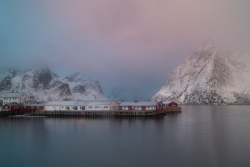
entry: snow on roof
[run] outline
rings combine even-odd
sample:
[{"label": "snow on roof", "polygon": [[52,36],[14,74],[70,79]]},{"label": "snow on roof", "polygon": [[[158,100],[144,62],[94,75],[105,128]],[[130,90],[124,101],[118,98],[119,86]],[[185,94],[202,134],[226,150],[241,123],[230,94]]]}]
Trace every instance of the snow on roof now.
[{"label": "snow on roof", "polygon": [[91,100],[87,101],[53,101],[45,103],[45,106],[79,106],[94,105],[108,105],[112,103],[114,101],[108,100]]},{"label": "snow on roof", "polygon": [[165,104],[169,104],[171,102],[167,100],[161,103]]},{"label": "snow on roof", "polygon": [[36,104],[32,103],[34,104],[25,104],[22,106],[44,106],[44,104]]},{"label": "snow on roof", "polygon": [[23,104],[15,103],[8,103],[4,105],[15,106],[23,106]]},{"label": "snow on roof", "polygon": [[10,92],[6,93],[3,93],[2,96],[3,98],[8,97],[18,97],[23,96],[21,95],[25,93],[22,92]]},{"label": "snow on roof", "polygon": [[150,102],[122,102],[121,101],[120,106],[156,106],[157,104],[157,102],[152,102],[148,101]]}]

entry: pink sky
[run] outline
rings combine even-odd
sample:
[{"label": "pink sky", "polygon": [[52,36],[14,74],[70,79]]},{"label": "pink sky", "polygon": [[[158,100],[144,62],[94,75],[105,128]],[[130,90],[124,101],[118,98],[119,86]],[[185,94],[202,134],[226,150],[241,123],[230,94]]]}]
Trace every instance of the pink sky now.
[{"label": "pink sky", "polygon": [[[15,60],[27,65],[31,62],[46,63],[50,64],[54,69],[62,74],[80,70],[87,74],[91,78],[99,80],[104,86],[108,90],[117,85],[124,87],[128,85],[127,81],[133,78],[133,83],[128,83],[134,90],[140,85],[144,84],[147,89],[152,88],[150,96],[157,92],[160,88],[170,72],[183,62],[200,44],[208,38],[212,39],[219,50],[250,53],[250,49],[249,45],[250,41],[250,1],[246,0],[153,0],[39,0],[35,1],[27,0],[20,2],[0,2],[0,19],[4,20],[0,29],[2,46],[1,55],[6,55],[6,60]],[[2,63],[2,67],[7,65]],[[144,88],[139,88],[141,92]]]}]

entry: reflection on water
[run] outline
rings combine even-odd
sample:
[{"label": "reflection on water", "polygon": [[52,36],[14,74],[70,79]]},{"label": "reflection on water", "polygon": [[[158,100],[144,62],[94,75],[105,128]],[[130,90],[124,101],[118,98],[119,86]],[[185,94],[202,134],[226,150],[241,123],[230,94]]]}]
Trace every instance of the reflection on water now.
[{"label": "reflection on water", "polygon": [[206,167],[217,166],[221,167],[249,166],[250,162],[248,156],[250,152],[250,133],[249,129],[250,115],[250,106],[183,106],[183,112],[179,114],[154,117],[105,117],[57,118],[21,119],[12,119],[4,118],[0,119],[0,166],[37,166],[58,166],[62,167],[71,166],[141,166],[145,167],[160,166],[199,166]]}]

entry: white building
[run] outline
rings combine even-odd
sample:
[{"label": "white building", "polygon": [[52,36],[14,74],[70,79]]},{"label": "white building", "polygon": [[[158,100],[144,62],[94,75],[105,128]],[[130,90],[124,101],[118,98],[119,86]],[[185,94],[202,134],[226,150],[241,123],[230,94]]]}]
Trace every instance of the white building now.
[{"label": "white building", "polygon": [[28,100],[28,98],[26,94],[22,92],[6,92],[8,93],[3,93],[2,95],[3,105],[6,104],[10,103],[25,104]]},{"label": "white building", "polygon": [[44,110],[47,111],[114,111],[119,110],[119,105],[116,101],[106,100],[95,100],[91,101],[54,101],[45,103]]},{"label": "white building", "polygon": [[155,110],[158,104],[158,102],[152,102],[148,101],[150,102],[121,102],[120,105],[120,110]]}]

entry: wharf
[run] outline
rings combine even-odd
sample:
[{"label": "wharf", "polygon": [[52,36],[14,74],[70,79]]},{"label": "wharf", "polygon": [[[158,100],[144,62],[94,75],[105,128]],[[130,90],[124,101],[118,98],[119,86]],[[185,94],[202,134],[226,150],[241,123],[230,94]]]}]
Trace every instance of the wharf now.
[{"label": "wharf", "polygon": [[41,116],[27,115],[12,115],[8,117],[11,118],[44,118],[47,116]]},{"label": "wharf", "polygon": [[16,115],[23,115],[26,114],[31,112],[27,110],[28,111],[24,110],[19,111],[21,110],[11,110],[9,111],[0,111],[0,117],[12,116],[13,114],[13,116]]},{"label": "wharf", "polygon": [[117,110],[119,111],[39,111],[32,113],[32,115],[43,116],[153,116],[163,114],[163,112],[161,111],[145,111],[139,110],[127,111],[123,111]]},{"label": "wharf", "polygon": [[5,116],[20,118],[20,117],[24,117],[28,118],[28,117],[32,118],[44,116],[136,116],[153,116],[169,114],[181,113],[181,107],[164,107],[163,110],[159,111],[153,110],[126,110],[106,111],[84,111],[80,110],[56,111],[47,111],[43,110],[35,111],[4,111],[0,112],[0,116],[7,117]]}]

